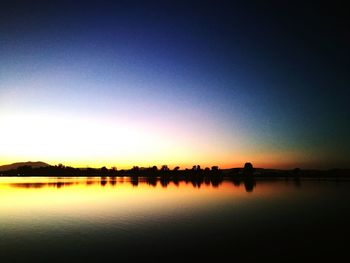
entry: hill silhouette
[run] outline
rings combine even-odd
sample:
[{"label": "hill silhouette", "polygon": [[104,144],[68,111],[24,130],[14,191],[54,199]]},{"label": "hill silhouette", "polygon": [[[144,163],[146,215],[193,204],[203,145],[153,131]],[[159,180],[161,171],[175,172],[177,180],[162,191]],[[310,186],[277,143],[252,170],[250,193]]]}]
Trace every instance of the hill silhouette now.
[{"label": "hill silhouette", "polygon": [[0,167],[0,171],[5,171],[17,169],[19,167],[25,166],[29,166],[33,168],[47,167],[50,166],[50,165],[44,162],[39,161],[35,162],[27,161],[29,162],[18,162],[10,164],[5,165],[1,165]]}]

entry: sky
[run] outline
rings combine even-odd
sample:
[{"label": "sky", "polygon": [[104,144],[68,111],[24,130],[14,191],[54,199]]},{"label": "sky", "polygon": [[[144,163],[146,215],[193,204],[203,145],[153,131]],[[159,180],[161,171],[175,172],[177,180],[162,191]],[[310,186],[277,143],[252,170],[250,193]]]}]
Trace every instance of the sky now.
[{"label": "sky", "polygon": [[52,164],[60,163],[77,167],[119,167],[163,165],[189,167],[195,164],[206,166],[218,165],[223,168],[238,167],[249,161],[256,167],[275,168],[350,168],[350,73],[350,37],[349,8],[332,2],[327,4],[290,1],[149,1],[34,1],[3,1],[0,10],[0,165],[20,161],[42,161]]}]

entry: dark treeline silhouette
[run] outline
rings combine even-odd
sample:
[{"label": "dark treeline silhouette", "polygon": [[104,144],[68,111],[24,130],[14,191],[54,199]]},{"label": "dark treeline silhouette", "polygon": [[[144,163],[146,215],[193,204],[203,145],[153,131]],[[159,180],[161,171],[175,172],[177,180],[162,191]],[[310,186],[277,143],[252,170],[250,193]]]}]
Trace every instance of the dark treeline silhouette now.
[{"label": "dark treeline silhouette", "polygon": [[106,167],[98,168],[76,168],[59,164],[59,165],[34,168],[27,165],[21,166],[16,169],[13,169],[1,172],[1,176],[34,176],[57,177],[112,177],[122,176],[135,177],[160,177],[164,179],[171,177],[184,179],[185,177],[190,180],[193,178],[198,178],[206,176],[219,176],[223,173],[216,165],[211,168],[202,169],[198,164],[191,169],[180,170],[180,167],[176,167],[172,170],[166,165],[161,166],[158,170],[158,166],[146,167],[142,167],[134,166],[133,168],[125,170],[119,170],[114,167],[108,170]]},{"label": "dark treeline silhouette", "polygon": [[263,179],[271,179],[282,178],[293,180],[296,186],[301,186],[301,177],[314,178],[332,178],[339,179],[348,176],[348,170],[334,170],[324,171],[302,170],[298,168],[291,170],[273,170],[254,168],[252,164],[248,162],[241,168],[226,169],[222,170],[217,166],[203,169],[198,165],[193,166],[192,169],[181,170],[178,166],[171,170],[167,165],[163,165],[159,170],[156,166],[146,168],[135,166],[128,170],[119,170],[114,167],[111,170],[104,167],[98,169],[90,168],[82,169],[65,166],[61,164],[55,166],[51,166],[36,168],[26,165],[2,173],[3,176],[30,177],[34,176],[53,177],[57,179],[57,182],[42,183],[42,182],[17,183],[11,184],[14,187],[31,188],[52,187],[59,188],[81,183],[82,182],[64,182],[64,178],[69,177],[86,177],[86,185],[100,184],[103,187],[107,185],[115,186],[119,182],[130,182],[134,187],[138,186],[140,182],[145,183],[151,186],[157,186],[158,182],[162,187],[166,187],[171,183],[178,186],[181,181],[187,184],[191,184],[196,188],[200,188],[203,184],[207,186],[218,187],[224,180],[229,181],[236,186],[243,184],[247,192],[252,192],[256,185],[256,180]]},{"label": "dark treeline silhouette", "polygon": [[125,169],[119,170],[115,167],[109,169],[105,167],[99,168],[75,168],[61,164],[53,166],[38,167],[34,168],[29,165],[24,165],[14,169],[0,172],[0,176],[24,176],[67,177],[100,177],[104,178],[111,177],[131,177],[133,182],[137,185],[137,178],[144,177],[152,184],[154,184],[154,179],[160,179],[161,183],[165,184],[170,181],[176,184],[180,181],[186,181],[198,185],[209,182],[220,182],[223,178],[227,178],[237,182],[243,181],[253,183],[255,179],[264,178],[283,178],[297,180],[301,178],[311,178],[320,179],[324,178],[333,179],[343,179],[350,178],[350,171],[346,169],[318,170],[304,170],[297,168],[290,170],[282,170],[270,169],[254,168],[252,164],[248,162],[244,164],[243,168],[221,169],[217,166],[202,168],[198,165],[194,165],[191,169],[186,169],[182,170],[177,165],[174,169],[170,169],[167,165],[162,165],[159,169],[157,166],[147,167],[141,167],[135,166],[130,169]]}]

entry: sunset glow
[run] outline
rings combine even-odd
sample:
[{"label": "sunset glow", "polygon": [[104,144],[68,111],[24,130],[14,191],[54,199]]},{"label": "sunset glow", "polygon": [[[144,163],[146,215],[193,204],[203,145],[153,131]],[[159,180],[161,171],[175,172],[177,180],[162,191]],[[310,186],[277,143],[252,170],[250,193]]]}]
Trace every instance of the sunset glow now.
[{"label": "sunset glow", "polygon": [[125,262],[284,262],[341,262],[348,257],[350,210],[350,66],[349,9],[344,2],[300,1],[176,0],[58,0],[1,0],[0,11],[0,263]]},{"label": "sunset glow", "polygon": [[21,114],[1,115],[0,120],[6,129],[1,131],[1,159],[3,164],[20,160],[41,160],[53,164],[63,163],[67,165],[79,167],[87,167],[116,166],[122,168],[127,168],[134,165],[147,166],[167,164],[171,166],[181,165],[189,168],[194,164],[199,164],[203,166],[219,165],[223,167],[230,167],[241,164],[248,160],[252,160],[261,165],[273,167],[283,164],[283,158],[288,159],[293,156],[293,153],[275,152],[277,153],[250,152],[244,149],[244,145],[238,140],[227,138],[230,145],[224,145],[224,139],[214,139],[209,130],[196,136],[192,133],[187,138],[177,126],[172,131],[169,126],[164,129],[155,127],[146,123],[134,123],[130,121],[119,122],[105,119],[95,119],[87,116],[59,115],[25,113]]},{"label": "sunset glow", "polygon": [[[93,4],[83,7],[84,13],[74,4],[66,8],[58,4],[42,11],[28,4],[23,7],[24,15],[16,14],[0,27],[0,164],[39,160],[54,165],[59,163],[79,167],[108,167],[129,168],[135,165],[142,166],[163,165],[187,167],[197,164],[203,166],[237,167],[248,161],[260,167],[283,168],[318,168],[349,167],[350,150],[347,99],[348,95],[347,83],[348,75],[341,60],[334,68],[334,60],[319,55],[319,50],[303,47],[305,41],[297,40],[291,47],[288,38],[280,39],[286,33],[286,29],[254,10],[248,10],[256,20],[247,20],[238,9],[228,6],[227,12],[224,3],[220,8],[222,14],[215,19],[204,12],[214,9],[205,6],[187,14],[185,6],[180,4],[168,9],[162,5],[155,5],[152,14],[147,11],[149,7],[141,5],[135,9],[125,4],[115,4],[97,11]],[[10,12],[3,14],[5,20]],[[266,35],[257,32],[272,32]]]}]

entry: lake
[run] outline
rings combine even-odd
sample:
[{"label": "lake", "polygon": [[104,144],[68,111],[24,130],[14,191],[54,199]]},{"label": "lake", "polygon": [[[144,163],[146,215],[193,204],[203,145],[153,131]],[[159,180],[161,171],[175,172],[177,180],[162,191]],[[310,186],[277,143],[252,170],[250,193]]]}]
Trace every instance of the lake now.
[{"label": "lake", "polygon": [[151,182],[141,178],[136,181],[126,177],[110,178],[46,178],[39,177],[21,178],[4,178],[0,179],[0,262],[73,262],[77,261],[98,262],[109,259],[115,261],[189,261],[210,260],[215,262],[272,261],[280,262],[291,261],[338,260],[343,257],[348,257],[350,210],[350,182],[346,181],[288,180],[258,180],[251,186],[226,180],[217,185],[209,182],[200,184],[185,181],[165,184],[158,181]]}]

